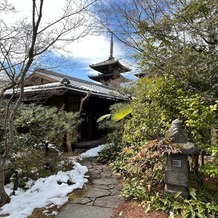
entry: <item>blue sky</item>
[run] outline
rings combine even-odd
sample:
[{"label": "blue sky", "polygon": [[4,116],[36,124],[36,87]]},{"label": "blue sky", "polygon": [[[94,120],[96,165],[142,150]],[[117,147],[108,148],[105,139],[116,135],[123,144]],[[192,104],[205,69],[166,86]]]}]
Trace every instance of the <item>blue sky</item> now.
[{"label": "blue sky", "polygon": [[[110,54],[110,37],[107,33],[107,35],[92,36],[88,36],[70,45],[70,49],[72,52],[72,58],[70,59],[66,62],[66,66],[62,67],[59,68],[62,73],[81,78],[81,79],[90,80],[87,75],[95,75],[98,73],[88,66],[108,59]],[[114,57],[120,60],[121,60],[122,63],[131,68],[130,64],[127,60],[125,52],[122,48],[118,42],[114,42]]]}]

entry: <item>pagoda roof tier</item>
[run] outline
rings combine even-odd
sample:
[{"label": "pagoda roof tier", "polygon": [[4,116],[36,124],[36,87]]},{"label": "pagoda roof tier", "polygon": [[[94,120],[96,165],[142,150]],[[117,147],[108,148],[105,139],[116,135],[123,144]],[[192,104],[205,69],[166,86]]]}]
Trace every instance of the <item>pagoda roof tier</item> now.
[{"label": "pagoda roof tier", "polygon": [[121,64],[119,60],[115,59],[112,57],[111,56],[108,60],[94,64],[90,65],[90,69],[91,68],[103,74],[107,74],[111,76],[110,77],[119,73],[122,73],[131,71],[131,69],[127,67],[126,67],[122,64]]},{"label": "pagoda roof tier", "polygon": [[109,80],[118,78],[122,78],[123,82],[127,82],[129,80],[127,79],[118,73],[119,74],[110,73],[112,74],[103,74],[93,75],[89,75],[88,77],[93,80],[99,82],[103,82],[101,81],[105,82],[109,81]]}]

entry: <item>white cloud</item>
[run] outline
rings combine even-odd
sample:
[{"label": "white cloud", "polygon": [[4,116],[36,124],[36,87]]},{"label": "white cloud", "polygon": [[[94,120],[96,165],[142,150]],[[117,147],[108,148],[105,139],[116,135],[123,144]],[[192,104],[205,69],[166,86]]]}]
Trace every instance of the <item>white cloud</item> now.
[{"label": "white cloud", "polygon": [[[93,63],[105,60],[109,57],[110,49],[110,38],[103,35],[90,36],[90,35],[77,41],[67,47],[67,51],[72,52],[74,57],[81,60],[83,62],[92,64]],[[31,18],[32,0],[8,0],[14,6],[18,13],[11,14],[11,13],[6,16],[7,22],[14,22],[24,17]],[[61,15],[62,9],[65,5],[65,1],[44,0],[42,22],[45,21],[57,19],[57,17]],[[118,57],[122,56],[122,49],[115,44],[114,47],[114,56]]]},{"label": "white cloud", "polygon": [[[88,36],[70,45],[67,49],[73,52],[74,57],[82,62],[89,64],[93,64],[108,59],[110,55],[110,39],[103,35],[98,35],[100,36]],[[114,56],[118,58],[119,57],[123,56],[122,49],[118,46],[115,45],[114,50]]]}]

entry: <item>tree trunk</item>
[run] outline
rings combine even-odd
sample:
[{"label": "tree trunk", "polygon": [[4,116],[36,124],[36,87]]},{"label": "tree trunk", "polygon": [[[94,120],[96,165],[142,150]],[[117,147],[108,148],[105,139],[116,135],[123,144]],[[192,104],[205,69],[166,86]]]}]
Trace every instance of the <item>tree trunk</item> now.
[{"label": "tree trunk", "polygon": [[67,147],[67,151],[68,153],[72,152],[72,132],[71,131],[67,131],[67,137],[66,141]]},{"label": "tree trunk", "polygon": [[78,112],[79,116],[81,115],[83,107],[84,102],[91,96],[92,92],[88,92],[85,97],[81,99],[80,103],[80,107]]},{"label": "tree trunk", "polygon": [[0,161],[0,207],[9,202],[10,200],[10,199],[6,192],[5,191],[4,187],[5,175],[5,160],[1,158]]},{"label": "tree trunk", "polygon": [[211,144],[213,145],[217,145],[217,130],[214,125],[213,127],[212,125],[211,130]]},{"label": "tree trunk", "polygon": [[[10,100],[7,109],[7,114],[5,118],[5,139],[6,137],[5,144],[5,149],[3,154],[1,155],[0,156],[0,206],[2,206],[10,201],[10,199],[4,189],[5,177],[5,169],[6,161],[11,154],[12,149],[14,145],[14,118],[17,111],[21,104],[22,100],[23,92],[21,91],[20,95],[13,108],[11,110],[9,106],[10,104]],[[8,129],[7,127],[8,125]]]}]

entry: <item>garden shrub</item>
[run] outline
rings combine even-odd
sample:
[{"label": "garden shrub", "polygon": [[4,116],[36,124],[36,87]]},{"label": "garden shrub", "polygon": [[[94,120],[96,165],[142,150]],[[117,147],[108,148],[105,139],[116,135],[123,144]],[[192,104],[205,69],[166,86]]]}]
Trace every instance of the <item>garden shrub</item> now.
[{"label": "garden shrub", "polygon": [[184,122],[187,127],[187,131],[189,138],[200,145],[210,142],[211,138],[210,132],[211,126],[217,124],[216,118],[217,102],[210,102],[198,93],[186,88],[179,84],[173,76],[168,77],[162,76],[158,76],[150,78],[146,77],[139,80],[135,87],[135,91],[133,93],[134,97],[131,103],[133,110],[131,114],[131,117],[125,124],[123,139],[126,145],[143,145],[147,140],[151,140],[163,137],[166,131],[169,127],[172,121],[177,118]]},{"label": "garden shrub", "polygon": [[99,154],[99,156],[97,158],[98,161],[103,164],[109,164],[117,159],[118,154],[121,150],[121,146],[119,145],[115,145],[111,143],[110,144],[106,144]]},{"label": "garden shrub", "polygon": [[25,183],[29,180],[35,180],[55,174],[59,171],[65,171],[73,169],[73,163],[67,157],[67,156],[60,152],[55,145],[49,145],[49,150],[47,154],[45,153],[44,146],[32,147],[21,147],[15,152],[13,154],[8,163],[6,167],[6,171],[7,183],[12,179],[18,179],[19,187],[25,188]]},{"label": "garden shrub", "polygon": [[64,137],[68,131],[75,131],[81,122],[81,119],[79,118],[77,113],[60,110],[58,108],[31,104],[33,105],[22,105],[18,114],[15,121],[15,126],[17,130],[17,135],[16,145],[21,146],[34,146],[39,144],[43,144],[45,145],[49,143],[54,144],[59,147],[63,145],[64,141]]},{"label": "garden shrub", "polygon": [[[141,146],[135,146],[125,147],[119,155],[119,156],[112,164],[114,170],[122,174],[123,182],[123,189],[122,194],[125,198],[139,200],[147,212],[154,210],[161,210],[168,213],[172,213],[175,215],[181,215],[185,218],[194,217],[216,217],[218,214],[218,189],[207,185],[205,182],[203,186],[196,186],[196,181],[190,181],[193,183],[190,187],[196,187],[190,189],[190,199],[185,199],[181,201],[180,193],[171,194],[164,192],[164,174],[166,158],[167,154],[180,152],[179,150],[163,140],[159,141],[153,140]],[[192,176],[195,172],[190,172]]]},{"label": "garden shrub", "polygon": [[[181,152],[176,148],[172,147],[171,145],[167,144],[163,141],[154,140],[149,142],[142,146],[137,146],[139,147],[133,146],[127,147],[123,149],[119,158],[123,160],[120,168],[117,167],[116,160],[113,164],[115,170],[122,172],[124,180],[124,184],[125,184],[123,193],[125,197],[130,198],[136,198],[140,200],[144,199],[146,194],[148,196],[154,194],[159,190],[163,189],[163,184],[164,176],[163,172],[165,167],[166,158],[166,154],[170,153]],[[118,159],[119,165],[121,160]]]},{"label": "garden shrub", "polygon": [[[180,119],[185,125],[190,141],[197,143],[200,149],[217,157],[217,150],[211,146],[211,137],[210,132],[211,126],[217,126],[217,120],[216,116],[217,110],[217,102],[211,102],[202,95],[184,87],[176,81],[174,77],[157,76],[150,78],[147,77],[139,80],[136,85],[133,94],[133,99],[130,103],[133,110],[130,117],[125,121],[123,138],[122,139],[122,151],[118,153],[116,159],[112,164],[114,170],[122,174],[124,183],[123,194],[126,198],[140,200],[148,210],[161,210],[171,212],[182,215],[184,217],[200,217],[217,216],[217,210],[218,202],[214,191],[210,191],[206,188],[197,189],[197,182],[195,176],[193,176],[193,185],[196,189],[195,194],[191,193],[191,198],[183,201],[178,201],[179,194],[171,195],[168,196],[164,191],[164,171],[166,158],[164,153],[171,153],[177,151],[162,140],[166,131],[170,127],[171,123],[174,119]],[[202,177],[209,176],[216,176],[217,168],[211,165],[211,167],[202,168]],[[205,193],[210,193],[211,198],[205,198]]]},{"label": "garden shrub", "polygon": [[[159,210],[164,211],[169,213],[167,214],[173,214],[169,217],[177,217],[188,218],[192,217],[197,218],[207,218],[209,217],[214,218],[218,216],[218,198],[215,194],[210,192],[209,194],[207,190],[200,190],[196,191],[196,189],[192,189],[191,191],[190,189],[191,198],[178,201],[178,198],[180,194],[181,193],[177,193],[173,195],[168,195],[166,194],[162,197],[158,191],[155,195],[150,196],[150,198],[143,201],[142,200],[142,204],[147,212],[151,210]],[[209,198],[207,197],[205,196],[209,196]]]},{"label": "garden shrub", "polygon": [[[176,109],[173,94],[176,94],[174,88],[173,84],[170,86],[166,86],[166,78],[162,77],[156,77],[154,78],[144,78],[139,80],[135,87],[134,97],[131,103],[133,108],[132,115],[131,119],[127,121],[125,126],[123,139],[126,144],[133,145],[137,145],[144,144],[148,140],[152,140],[163,136],[171,121],[178,116],[178,112]],[[165,94],[162,92],[165,88]]]},{"label": "garden shrub", "polygon": [[[54,107],[47,107],[40,105],[29,104],[31,105],[22,105],[19,110],[15,120],[14,119],[15,135],[15,145],[13,149],[13,153],[6,166],[6,183],[10,182],[11,176],[19,179],[19,186],[23,186],[27,180],[31,179],[35,180],[41,177],[45,177],[56,173],[60,170],[67,170],[72,169],[73,165],[61,151],[63,150],[64,137],[68,131],[75,131],[81,121],[77,113],[67,112]],[[2,136],[0,144],[0,153],[1,151],[1,147],[4,148],[4,136]],[[8,104],[0,104],[0,111],[5,112],[4,107]],[[4,127],[4,117],[1,113],[1,123]]]}]

